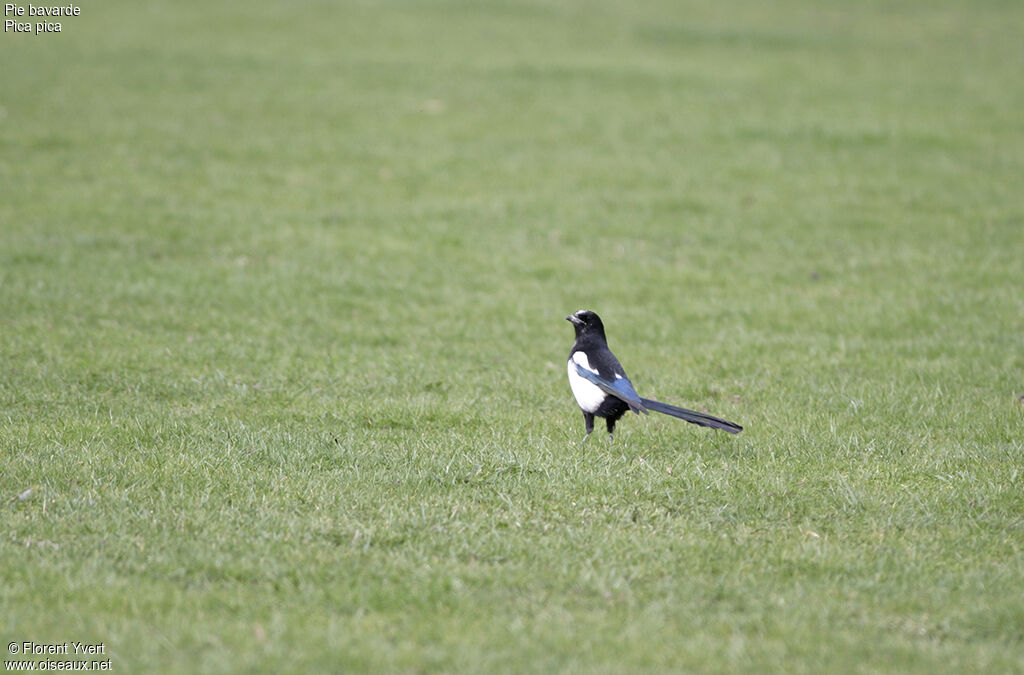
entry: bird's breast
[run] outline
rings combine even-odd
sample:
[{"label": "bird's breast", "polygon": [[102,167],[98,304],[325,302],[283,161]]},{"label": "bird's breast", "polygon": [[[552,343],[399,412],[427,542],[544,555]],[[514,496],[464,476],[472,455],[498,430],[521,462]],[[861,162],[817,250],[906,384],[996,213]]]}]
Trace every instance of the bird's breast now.
[{"label": "bird's breast", "polygon": [[572,392],[579,406],[584,412],[593,413],[598,409],[607,395],[598,387],[578,374],[576,370],[576,364],[592,372],[596,372],[590,365],[585,353],[581,352],[574,352],[567,363],[568,378]]}]

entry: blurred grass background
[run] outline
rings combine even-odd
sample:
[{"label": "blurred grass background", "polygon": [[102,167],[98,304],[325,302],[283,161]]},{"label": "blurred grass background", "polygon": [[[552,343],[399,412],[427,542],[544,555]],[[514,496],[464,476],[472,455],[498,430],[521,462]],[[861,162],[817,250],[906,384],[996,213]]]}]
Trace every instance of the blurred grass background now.
[{"label": "blurred grass background", "polygon": [[[1024,365],[1024,121],[1024,8],[1014,2],[488,2],[263,3],[107,2],[64,20],[61,34],[0,36],[0,616],[8,641],[106,641],[115,669],[160,670],[930,672],[1024,670],[1024,591],[1021,394]],[[664,418],[624,420],[614,446],[598,438],[578,447],[583,425],[564,378],[572,330],[562,317],[584,306],[603,315],[611,342],[641,394],[710,411],[747,427],[736,439]]]}]

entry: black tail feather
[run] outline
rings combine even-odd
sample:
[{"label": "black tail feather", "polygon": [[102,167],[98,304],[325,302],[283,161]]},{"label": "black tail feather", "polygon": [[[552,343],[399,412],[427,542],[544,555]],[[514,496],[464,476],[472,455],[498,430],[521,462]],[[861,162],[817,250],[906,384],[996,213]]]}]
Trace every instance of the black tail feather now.
[{"label": "black tail feather", "polygon": [[730,433],[739,433],[744,427],[713,416],[687,409],[674,406],[650,399],[642,398],[641,400],[645,407],[650,410],[678,418],[697,425],[723,430]]}]

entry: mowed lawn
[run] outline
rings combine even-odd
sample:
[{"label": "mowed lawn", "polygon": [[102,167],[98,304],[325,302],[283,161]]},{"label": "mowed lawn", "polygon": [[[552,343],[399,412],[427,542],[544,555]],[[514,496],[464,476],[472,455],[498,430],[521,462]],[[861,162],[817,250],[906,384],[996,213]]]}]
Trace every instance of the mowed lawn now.
[{"label": "mowed lawn", "polygon": [[[1024,669],[1024,369],[1024,5],[1017,2],[697,2],[371,0],[336,3],[89,2],[53,36],[0,34],[0,638],[7,642],[102,642],[116,672],[1020,672]],[[661,416],[623,418],[612,445],[601,432],[582,445],[583,421],[565,380],[573,310],[597,310],[639,393],[738,421],[746,430],[734,437]]]}]

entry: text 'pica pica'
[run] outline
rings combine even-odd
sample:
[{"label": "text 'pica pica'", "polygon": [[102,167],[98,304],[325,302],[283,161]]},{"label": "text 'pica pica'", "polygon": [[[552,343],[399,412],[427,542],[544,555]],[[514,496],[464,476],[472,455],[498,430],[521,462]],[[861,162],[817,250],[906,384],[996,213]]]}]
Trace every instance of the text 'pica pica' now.
[{"label": "text 'pica pica'", "polygon": [[573,324],[576,338],[569,356],[567,367],[570,386],[585,419],[586,431],[585,441],[593,430],[595,416],[605,418],[610,439],[613,439],[613,433],[616,422],[630,409],[634,412],[648,414],[651,410],[678,418],[699,425],[736,433],[742,430],[741,426],[709,415],[640,397],[636,392],[618,360],[608,347],[603,324],[598,315],[591,311],[580,310],[565,318]]}]

